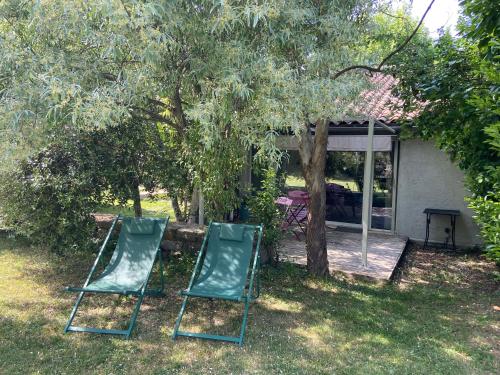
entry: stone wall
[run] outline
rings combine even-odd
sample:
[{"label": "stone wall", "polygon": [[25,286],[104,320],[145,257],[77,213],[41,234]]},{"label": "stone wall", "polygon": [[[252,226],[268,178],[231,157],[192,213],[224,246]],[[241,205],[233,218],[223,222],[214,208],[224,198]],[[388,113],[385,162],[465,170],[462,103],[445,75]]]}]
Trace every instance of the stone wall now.
[{"label": "stone wall", "polygon": [[162,249],[169,251],[182,251],[195,252],[200,249],[206,229],[206,226],[191,225],[187,224],[171,223],[168,227],[161,245]]},{"label": "stone wall", "polygon": [[[195,252],[199,250],[205,233],[206,227],[204,226],[176,223],[169,223],[169,224],[164,236],[161,247],[164,251],[171,252],[182,251]],[[95,217],[98,228],[104,232],[108,231],[114,218],[114,215],[109,215],[97,214]]]},{"label": "stone wall", "polygon": [[[173,222],[169,224],[164,236],[161,247],[167,257],[171,254],[177,252],[188,252],[195,254],[199,251],[206,231],[206,226],[192,225]],[[100,238],[104,238],[115,216],[106,214],[94,214],[98,229],[102,233],[98,234]],[[275,252],[268,253],[261,245],[261,263],[265,264],[273,260],[275,256]],[[119,228],[119,223],[117,225]]]}]

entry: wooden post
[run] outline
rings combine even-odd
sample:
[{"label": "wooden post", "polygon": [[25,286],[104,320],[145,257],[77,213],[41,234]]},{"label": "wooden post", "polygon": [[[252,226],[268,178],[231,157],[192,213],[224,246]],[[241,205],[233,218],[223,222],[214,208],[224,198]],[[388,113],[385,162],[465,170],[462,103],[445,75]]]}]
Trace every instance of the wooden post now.
[{"label": "wooden post", "polygon": [[368,233],[370,218],[370,196],[372,192],[373,163],[373,147],[374,125],[374,119],[370,117],[369,123],[367,144],[365,162],[364,171],[363,190],[362,223],[362,263],[363,267],[368,267],[367,257]]}]

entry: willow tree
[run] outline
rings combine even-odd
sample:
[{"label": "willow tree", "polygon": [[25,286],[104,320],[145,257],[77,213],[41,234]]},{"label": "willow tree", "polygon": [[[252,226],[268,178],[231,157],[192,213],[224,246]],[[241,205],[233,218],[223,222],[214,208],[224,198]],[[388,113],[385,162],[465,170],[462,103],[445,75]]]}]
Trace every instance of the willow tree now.
[{"label": "willow tree", "polygon": [[[209,80],[224,79],[228,87],[234,84],[230,69],[220,63],[228,54],[229,46],[213,38],[212,23],[206,23],[213,5],[183,1],[70,1],[48,0],[44,1],[4,1],[0,3],[0,60],[0,124],[4,162],[32,154],[54,139],[70,139],[74,132],[92,132],[106,128],[116,128],[115,132],[127,131],[127,123],[139,123],[151,127],[161,126],[167,129],[168,138],[166,148],[172,151],[171,142],[175,144],[176,157],[183,172],[189,172],[191,182],[203,186],[216,215],[236,206],[235,177],[243,166],[244,153],[236,130],[232,129],[226,113],[232,113],[230,98],[217,95],[221,101],[209,120],[210,128],[198,110],[198,116],[189,116],[188,112],[214,93]],[[174,186],[171,190],[174,207],[178,206]],[[224,153],[212,151],[218,144]]]},{"label": "willow tree", "polygon": [[[387,3],[383,1],[345,0],[324,1],[268,1],[260,3],[250,2],[226,2],[213,8],[217,14],[215,30],[230,30],[230,35],[237,37],[239,49],[246,51],[246,65],[238,75],[241,81],[240,87],[248,87],[248,98],[236,113],[239,127],[251,130],[251,134],[272,141],[279,132],[292,133],[297,138],[303,174],[310,197],[306,243],[308,270],[317,275],[328,275],[325,223],[325,169],[329,122],[360,113],[349,113],[349,106],[367,84],[366,73],[382,72],[384,67],[391,63],[391,59],[405,48],[416,35],[425,16],[434,2],[430,1],[427,10],[419,22],[415,22],[408,15],[408,9],[402,9],[395,19],[402,19],[400,30],[389,32],[377,16],[382,12],[387,14]],[[279,155],[274,146],[275,142],[262,143],[261,139],[255,138],[251,141],[264,153]]]},{"label": "willow tree", "polygon": [[308,269],[316,275],[328,274],[328,261],[326,256],[324,175],[328,122],[345,116],[348,105],[366,84],[366,77],[358,68],[377,72],[381,67],[370,67],[381,59],[381,50],[373,40],[373,34],[378,32],[372,17],[387,1],[349,0],[188,1],[184,0],[65,0],[25,1],[5,0],[0,5],[0,129],[3,135],[5,155],[19,154],[23,149],[28,153],[50,140],[75,130],[117,127],[129,121],[140,121],[146,126],[166,126],[178,142],[178,151],[193,182],[202,188],[208,199],[208,206],[214,217],[238,205],[236,189],[247,151],[253,148],[257,149],[256,157],[277,165],[281,155],[274,142],[280,133],[291,132],[298,138],[304,175],[311,198],[307,239]]}]

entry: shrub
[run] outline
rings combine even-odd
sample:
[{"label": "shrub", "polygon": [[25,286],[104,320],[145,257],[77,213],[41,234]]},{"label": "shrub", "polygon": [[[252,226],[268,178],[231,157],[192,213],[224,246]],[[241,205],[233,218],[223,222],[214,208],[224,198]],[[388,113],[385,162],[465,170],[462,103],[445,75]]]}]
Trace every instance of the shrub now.
[{"label": "shrub", "polygon": [[100,195],[99,186],[91,173],[87,173],[92,157],[78,158],[74,155],[82,155],[82,150],[78,150],[59,144],[55,144],[43,150],[33,157],[20,162],[10,170],[4,170],[1,177],[3,182],[0,186],[0,211],[3,225],[17,233],[26,236],[35,243],[43,244],[52,250],[58,252],[79,248],[87,248],[91,243],[95,228],[95,223],[91,214],[96,207],[97,201],[96,197]]},{"label": "shrub", "polygon": [[282,233],[280,228],[281,220],[281,216],[275,201],[280,194],[279,183],[274,169],[270,168],[264,171],[264,177],[260,189],[256,191],[255,195],[249,198],[248,203],[250,211],[250,221],[264,225],[264,232],[262,246],[263,246],[262,261],[266,263],[275,258],[277,246],[282,237]]},{"label": "shrub", "polygon": [[500,197],[498,191],[500,191],[500,184],[496,183],[492,191],[485,195],[480,195],[469,198],[469,205],[475,212],[474,219],[479,225],[481,234],[486,244],[486,256],[500,265]]},{"label": "shrub", "polygon": [[[179,163],[171,157],[168,139],[160,139],[165,133],[157,127],[146,126],[139,122],[132,121],[116,127],[71,134],[61,134],[45,148],[29,157],[17,162],[8,169],[4,167],[0,173],[0,219],[3,225],[35,242],[43,243],[53,250],[59,252],[77,247],[86,249],[94,240],[95,223],[92,214],[100,206],[118,202],[122,204],[134,198],[135,215],[140,216],[141,212],[139,187],[143,186],[149,191],[166,186],[176,194],[185,189],[185,171],[178,168]],[[171,163],[166,162],[169,154]],[[168,185],[162,182],[169,181]]]}]

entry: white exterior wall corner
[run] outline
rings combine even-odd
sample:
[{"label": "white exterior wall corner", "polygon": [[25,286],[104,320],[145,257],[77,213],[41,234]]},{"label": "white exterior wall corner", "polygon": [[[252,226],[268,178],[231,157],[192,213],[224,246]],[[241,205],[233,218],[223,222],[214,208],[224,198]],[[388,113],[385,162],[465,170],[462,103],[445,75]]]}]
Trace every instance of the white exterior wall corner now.
[{"label": "white exterior wall corner", "polygon": [[[457,246],[466,247],[481,244],[478,226],[474,223],[472,210],[468,208],[464,198],[468,193],[464,186],[464,175],[445,153],[435,147],[432,142],[416,140],[405,140],[400,143],[396,222],[396,233],[407,236],[411,239],[422,242],[425,238],[426,215],[422,212],[427,207],[431,208],[454,209],[460,210],[461,214],[456,223],[456,240]],[[430,242],[443,243],[446,237],[445,228],[451,228],[449,217],[433,215],[430,226]]]}]

